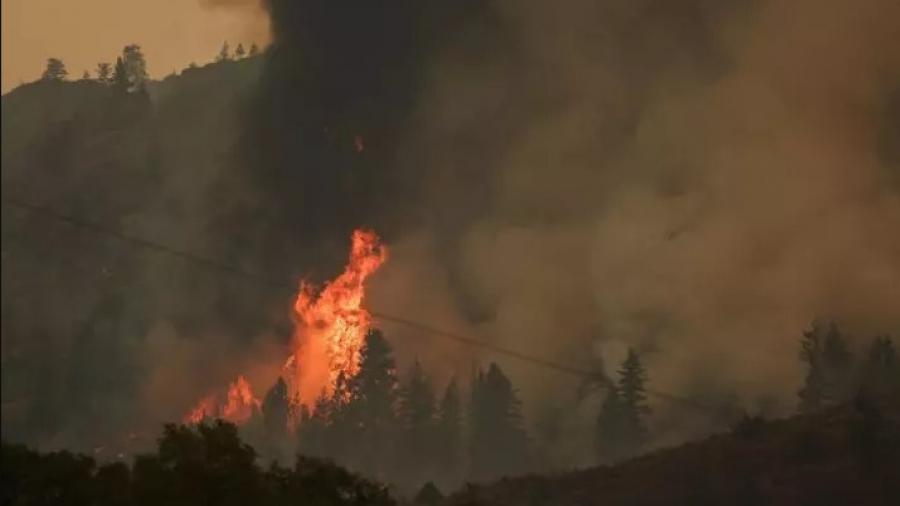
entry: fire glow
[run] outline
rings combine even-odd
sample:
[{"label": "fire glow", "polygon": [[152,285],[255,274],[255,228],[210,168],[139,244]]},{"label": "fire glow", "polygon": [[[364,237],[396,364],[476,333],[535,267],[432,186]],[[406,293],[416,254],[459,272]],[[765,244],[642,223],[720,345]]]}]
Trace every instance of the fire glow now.
[{"label": "fire glow", "polygon": [[[362,305],[365,294],[365,282],[387,259],[387,250],[375,233],[369,230],[355,230],[352,235],[350,256],[344,272],[320,288],[303,280],[293,306],[294,328],[289,357],[282,367],[281,373],[289,386],[291,402],[296,406],[302,402],[311,407],[314,399],[321,394],[332,395],[336,379],[342,373],[349,378],[358,373],[360,352],[373,317]],[[239,424],[244,424],[261,405],[244,377],[240,376],[230,387],[224,403],[215,395],[204,397],[184,418],[185,423],[198,423],[204,419],[217,417]]]}]

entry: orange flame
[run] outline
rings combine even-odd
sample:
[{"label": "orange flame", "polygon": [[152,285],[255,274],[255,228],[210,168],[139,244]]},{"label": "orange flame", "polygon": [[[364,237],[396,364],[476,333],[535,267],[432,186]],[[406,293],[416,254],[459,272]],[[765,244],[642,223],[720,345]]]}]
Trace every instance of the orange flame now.
[{"label": "orange flame", "polygon": [[387,250],[374,232],[367,230],[355,230],[352,235],[352,244],[349,261],[342,274],[327,284],[316,295],[316,287],[306,282],[301,282],[300,290],[294,305],[296,323],[293,341],[293,353],[284,366],[292,389],[292,397],[310,401],[323,391],[330,395],[340,371],[350,378],[357,373],[359,366],[359,353],[371,322],[371,314],[361,306],[365,293],[365,280],[387,260]]},{"label": "orange flame", "polygon": [[184,418],[184,423],[197,424],[208,418],[220,418],[239,425],[246,423],[261,406],[261,401],[254,396],[249,383],[243,376],[239,376],[229,387],[223,403],[219,403],[219,399],[215,394],[203,398]]},{"label": "orange flame", "polygon": [[[353,234],[349,261],[342,273],[319,290],[312,284],[302,280],[294,306],[295,327],[291,353],[282,368],[290,389],[290,400],[296,406],[302,399],[308,403],[324,391],[326,395],[331,395],[337,378],[342,371],[346,377],[353,377],[359,370],[359,354],[371,322],[371,314],[362,307],[366,279],[387,260],[387,249],[372,230],[355,230]],[[249,384],[243,376],[239,376],[230,386],[224,403],[215,394],[204,397],[184,418],[184,423],[198,423],[207,418],[218,417],[240,425],[246,422],[262,404],[253,394]]]}]

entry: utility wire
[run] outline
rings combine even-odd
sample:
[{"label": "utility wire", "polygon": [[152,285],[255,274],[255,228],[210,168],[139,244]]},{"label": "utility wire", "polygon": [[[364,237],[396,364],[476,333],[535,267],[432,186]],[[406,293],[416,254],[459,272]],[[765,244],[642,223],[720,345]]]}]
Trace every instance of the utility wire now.
[{"label": "utility wire", "polygon": [[[77,218],[57,211],[47,206],[25,202],[15,198],[3,197],[2,204],[25,210],[100,235],[104,235],[145,248],[154,252],[161,253],[220,272],[272,287],[295,289],[296,284],[268,278],[245,271],[238,267],[121,232],[110,227]],[[375,318],[419,330],[428,335],[454,341],[462,345],[480,348],[582,379],[598,381],[608,387],[610,381],[602,374],[547,360],[507,348],[483,342],[473,338],[440,329],[399,316],[379,312],[369,311]],[[682,405],[698,410],[719,414],[735,412],[739,409],[732,405],[712,406],[708,404],[673,394],[653,389],[645,389],[648,394],[663,400]]]}]

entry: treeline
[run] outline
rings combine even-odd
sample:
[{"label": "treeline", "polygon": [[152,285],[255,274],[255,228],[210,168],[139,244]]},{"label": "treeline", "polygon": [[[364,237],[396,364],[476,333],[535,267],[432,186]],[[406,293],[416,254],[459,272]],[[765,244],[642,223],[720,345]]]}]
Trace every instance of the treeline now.
[{"label": "treeline", "polygon": [[[130,92],[145,91],[145,83],[149,77],[147,70],[147,62],[140,46],[136,44],[129,44],[123,48],[121,55],[117,57],[114,65],[107,62],[99,62],[94,72],[94,80],[103,84],[111,85]],[[239,43],[233,51],[226,40],[214,59],[216,63],[255,57],[261,52],[256,43],[251,44],[249,50],[245,49],[243,44]],[[68,77],[69,72],[64,62],[58,58],[52,57],[47,59],[46,65],[41,77],[41,81],[63,81]],[[92,80],[91,74],[86,69],[82,75],[82,80]],[[187,68],[197,68],[196,63],[191,62]]]},{"label": "treeline", "polygon": [[272,506],[305,504],[327,506],[360,505],[384,506],[396,504],[385,487],[362,478],[328,462],[299,455],[290,468],[274,463],[264,470],[257,462],[256,451],[239,439],[237,427],[225,422],[217,422],[190,427],[166,425],[155,452],[137,456],[131,466],[121,461],[99,465],[90,457],[65,451],[41,454],[22,446],[3,443],[0,470],[0,504],[14,506],[66,505],[71,506],[156,506],[163,505]]},{"label": "treeline", "polygon": [[[412,491],[429,482],[439,483],[445,490],[457,487],[463,481],[487,481],[540,469],[540,459],[523,417],[522,404],[511,381],[496,363],[474,372],[465,395],[454,378],[439,392],[419,362],[415,362],[402,378],[398,374],[391,347],[379,330],[367,333],[361,356],[359,374],[349,378],[339,374],[332,395],[322,393],[309,408],[302,405],[294,431],[288,429],[292,419],[287,387],[282,379],[265,395],[261,412],[267,441],[262,444],[277,454],[277,448],[288,447],[292,432],[296,433],[297,446],[302,453],[330,459],[351,469]],[[595,437],[598,462],[614,462],[640,453],[649,438],[646,418],[649,413],[645,389],[646,373],[637,353],[630,349],[615,381],[598,376],[599,385],[607,393],[597,420]]]},{"label": "treeline", "polygon": [[[510,380],[496,363],[473,374],[467,398],[463,393],[457,380],[453,379],[439,392],[420,364],[416,361],[402,379],[398,373],[391,347],[379,330],[368,332],[361,354],[359,373],[352,377],[338,376],[333,394],[319,396],[311,407],[301,407],[296,428],[297,447],[301,453],[331,459],[365,475],[398,485],[406,491],[412,491],[433,480],[446,489],[458,485],[463,479],[488,480],[507,475],[519,474],[535,468],[534,455],[522,412],[522,405]],[[263,399],[262,417],[270,448],[284,447],[290,436],[290,405],[285,383],[280,380]]]},{"label": "treeline", "polygon": [[801,340],[800,358],[806,368],[805,382],[798,393],[800,413],[816,412],[831,406],[847,403],[861,397],[871,400],[891,399],[900,394],[900,367],[892,339],[889,335],[875,337],[861,356],[854,356],[846,336],[836,323],[826,325],[815,321],[809,330],[805,331]]}]

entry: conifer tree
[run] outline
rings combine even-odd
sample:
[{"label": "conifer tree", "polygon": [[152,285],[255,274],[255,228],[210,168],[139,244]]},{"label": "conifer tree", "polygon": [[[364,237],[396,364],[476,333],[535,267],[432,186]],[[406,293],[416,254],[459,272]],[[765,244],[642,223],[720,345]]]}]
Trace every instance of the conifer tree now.
[{"label": "conifer tree", "polygon": [[282,440],[286,437],[290,408],[287,386],[283,378],[279,377],[277,382],[268,392],[263,400],[262,411],[266,436],[271,440],[277,442]]},{"label": "conifer tree", "polygon": [[365,343],[360,354],[360,365],[358,373],[349,381],[350,399],[345,409],[346,415],[353,432],[346,440],[354,444],[356,468],[370,476],[383,477],[387,469],[387,463],[394,461],[394,442],[396,423],[396,401],[398,386],[396,368],[391,348],[380,330],[372,329],[366,334]]},{"label": "conifer tree", "polygon": [[411,486],[421,486],[434,472],[435,401],[432,386],[417,359],[410,370],[407,381],[402,390],[399,406],[399,420],[401,432],[399,444],[402,449],[401,462],[401,474]]},{"label": "conifer tree", "polygon": [[225,41],[218,54],[216,58],[216,62],[230,61],[232,58],[229,43]]},{"label": "conifer tree", "polygon": [[259,52],[259,49],[256,43],[252,43],[250,48],[249,51],[248,56],[251,57],[257,56]]},{"label": "conifer tree", "polygon": [[496,364],[492,363],[486,372],[479,370],[473,380],[470,410],[470,472],[473,478],[481,480],[522,473],[530,468],[530,449],[521,409],[521,403],[517,397],[510,381]]},{"label": "conifer tree", "polygon": [[42,75],[42,80],[47,81],[63,81],[68,74],[65,64],[59,58],[48,58],[45,69]]},{"label": "conifer tree", "polygon": [[862,372],[862,390],[865,395],[878,398],[891,398],[900,393],[900,366],[892,340],[890,336],[882,336],[874,339],[870,347],[867,359]]},{"label": "conifer tree", "polygon": [[435,457],[438,470],[438,476],[442,477],[450,486],[454,488],[460,478],[460,465],[462,438],[462,404],[458,384],[454,377],[446,388],[438,406],[435,425]]},{"label": "conifer tree", "polygon": [[824,367],[825,379],[824,401],[829,404],[836,404],[849,399],[851,387],[850,369],[852,359],[844,337],[836,324],[832,323],[825,337],[822,348],[822,362]]},{"label": "conifer tree", "polygon": [[623,418],[624,438],[624,444],[628,452],[633,454],[639,451],[645,443],[648,435],[645,418],[649,411],[646,402],[646,393],[645,389],[646,373],[638,355],[633,349],[629,349],[627,356],[619,372],[620,377],[618,387],[618,395]]},{"label": "conifer tree", "polygon": [[606,463],[615,462],[625,457],[627,453],[624,443],[626,430],[624,426],[624,419],[622,403],[620,399],[617,386],[613,385],[609,389],[600,410],[597,422],[597,433],[595,443],[599,462]]},{"label": "conifer tree", "polygon": [[102,63],[98,63],[96,72],[98,81],[104,84],[110,84],[112,80],[112,71],[110,63],[100,62]]},{"label": "conifer tree", "polygon": [[121,57],[117,57],[116,63],[114,69],[112,81],[113,87],[118,90],[124,92],[129,91],[131,84],[125,64]]},{"label": "conifer tree", "polygon": [[239,43],[235,50],[235,55],[236,59],[242,59],[246,54],[246,52],[242,43]]},{"label": "conifer tree", "polygon": [[803,386],[798,394],[800,401],[799,409],[803,413],[809,413],[817,411],[822,407],[825,395],[825,380],[822,361],[822,355],[821,330],[818,323],[814,322],[811,329],[803,332],[801,343],[800,359],[807,365],[807,375]]}]

